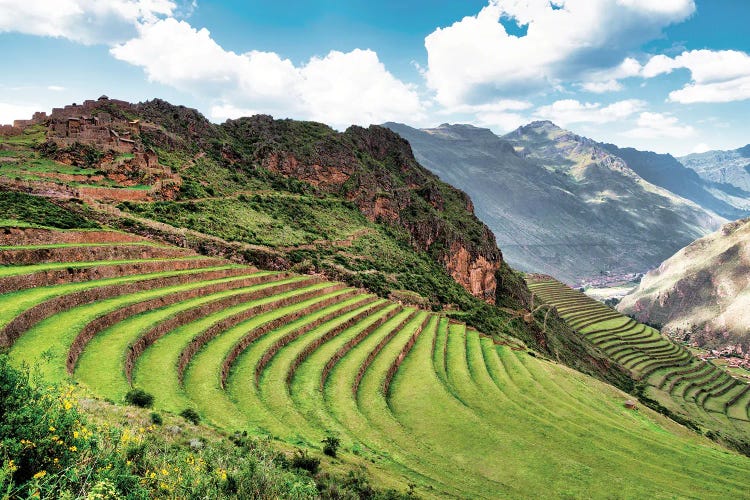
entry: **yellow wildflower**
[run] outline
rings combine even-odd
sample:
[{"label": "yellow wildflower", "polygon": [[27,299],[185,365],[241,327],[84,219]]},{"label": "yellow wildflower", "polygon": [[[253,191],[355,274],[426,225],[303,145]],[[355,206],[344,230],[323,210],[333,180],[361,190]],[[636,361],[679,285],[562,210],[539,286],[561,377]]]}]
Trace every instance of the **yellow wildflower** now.
[{"label": "yellow wildflower", "polygon": [[73,431],[73,435],[74,439],[77,439],[79,436],[79,432],[77,431]]},{"label": "yellow wildflower", "polygon": [[56,428],[52,426],[49,427],[49,432],[55,432],[56,430]]},{"label": "yellow wildflower", "polygon": [[43,478],[47,474],[46,470],[43,470],[38,472],[32,477],[35,479],[39,479]]}]

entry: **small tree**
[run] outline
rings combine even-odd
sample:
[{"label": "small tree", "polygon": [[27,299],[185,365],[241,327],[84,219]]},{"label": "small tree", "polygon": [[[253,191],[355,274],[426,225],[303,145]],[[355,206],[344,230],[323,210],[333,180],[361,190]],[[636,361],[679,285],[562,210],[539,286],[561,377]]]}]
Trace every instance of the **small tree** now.
[{"label": "small tree", "polygon": [[335,458],[337,455],[337,450],[340,445],[340,439],[334,436],[330,435],[321,441],[324,445],[323,450],[324,454]]},{"label": "small tree", "polygon": [[308,471],[313,475],[317,473],[319,468],[320,463],[320,459],[313,457],[308,455],[307,451],[298,449],[295,453],[295,455],[291,462],[292,467]]}]

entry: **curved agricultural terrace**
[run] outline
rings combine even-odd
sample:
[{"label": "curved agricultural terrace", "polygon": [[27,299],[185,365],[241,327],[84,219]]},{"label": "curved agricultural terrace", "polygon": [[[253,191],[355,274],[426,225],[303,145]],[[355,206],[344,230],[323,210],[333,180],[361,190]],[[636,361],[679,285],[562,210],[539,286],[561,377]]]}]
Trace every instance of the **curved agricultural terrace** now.
[{"label": "curved agricultural terrace", "polygon": [[[576,497],[739,497],[747,494],[750,460],[726,450],[647,409],[628,410],[622,405],[627,395],[604,383],[491,338],[442,315],[405,306],[320,277],[254,269],[111,231],[47,231],[34,229],[0,236],[0,340],[14,363],[32,363],[49,382],[74,380],[84,393],[119,401],[133,385],[154,394],[156,409],[173,412],[193,407],[207,422],[227,430],[246,430],[320,453],[321,440],[330,433],[341,438],[340,460],[325,462],[332,467],[364,467],[377,483],[402,488],[411,483],[422,497],[458,496],[475,498],[571,496]],[[634,327],[623,332],[633,347],[614,353],[620,344],[603,335],[600,345],[610,345],[614,357],[659,381],[659,386],[739,419],[750,395],[705,367],[683,362],[682,354],[648,343],[654,333]],[[596,314],[599,324],[573,305],[570,313],[592,337],[605,326],[617,329],[628,322]]]},{"label": "curved agricultural terrace", "polygon": [[696,417],[709,427],[716,425],[730,429],[740,435],[750,435],[750,385],[735,378],[709,361],[704,361],[695,357],[686,349],[664,336],[658,331],[627,317],[578,291],[571,288],[550,277],[541,275],[529,275],[526,281],[535,298],[556,309],[561,317],[572,327],[619,365],[629,370],[633,377],[647,385],[647,394],[671,410]]}]

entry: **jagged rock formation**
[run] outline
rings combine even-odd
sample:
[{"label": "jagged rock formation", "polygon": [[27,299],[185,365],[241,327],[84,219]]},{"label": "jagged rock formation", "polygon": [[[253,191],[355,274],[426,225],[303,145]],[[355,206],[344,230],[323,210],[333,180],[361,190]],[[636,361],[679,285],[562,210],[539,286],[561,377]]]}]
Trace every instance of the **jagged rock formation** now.
[{"label": "jagged rock formation", "polygon": [[445,125],[432,129],[419,130],[393,123],[386,125],[409,140],[419,161],[446,181],[468,192],[473,198],[478,215],[494,232],[508,262],[523,270],[545,272],[572,284],[584,282],[601,282],[643,272],[657,265],[679,248],[718,227],[722,220],[693,203],[645,181],[620,158],[611,154],[595,142],[562,129],[549,122],[535,122],[501,138],[489,130],[466,125]]},{"label": "jagged rock formation", "polygon": [[633,316],[639,320],[660,326],[669,334],[708,348],[735,346],[745,353],[750,352],[750,234],[750,219],[744,219],[724,225],[719,231],[696,241],[682,249],[644,277],[638,288],[622,300],[618,307],[620,311]]}]

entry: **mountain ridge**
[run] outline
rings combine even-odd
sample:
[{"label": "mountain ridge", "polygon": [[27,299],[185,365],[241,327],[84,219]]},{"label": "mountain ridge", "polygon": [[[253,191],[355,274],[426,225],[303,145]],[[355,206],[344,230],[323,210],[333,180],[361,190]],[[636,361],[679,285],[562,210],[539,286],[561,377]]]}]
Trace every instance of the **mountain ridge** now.
[{"label": "mountain ridge", "polygon": [[[512,265],[527,271],[537,271],[556,276],[571,284],[635,276],[657,265],[679,248],[719,226],[722,219],[707,212],[692,202],[645,181],[621,159],[601,148],[597,142],[561,128],[549,121],[536,121],[501,137],[486,129],[458,125],[419,130],[401,124],[389,123],[385,124],[409,140],[419,161],[445,180],[470,194],[480,217],[493,229],[506,257]],[[671,240],[665,244],[662,227],[667,227]],[[645,232],[639,217],[648,222]],[[676,207],[676,217],[668,207]],[[634,245],[634,251],[623,250]]]}]

